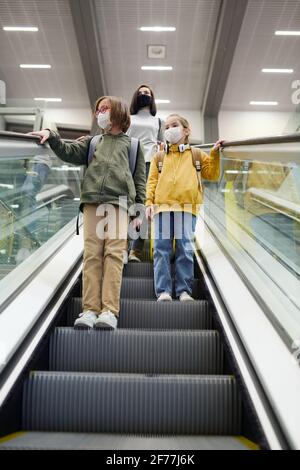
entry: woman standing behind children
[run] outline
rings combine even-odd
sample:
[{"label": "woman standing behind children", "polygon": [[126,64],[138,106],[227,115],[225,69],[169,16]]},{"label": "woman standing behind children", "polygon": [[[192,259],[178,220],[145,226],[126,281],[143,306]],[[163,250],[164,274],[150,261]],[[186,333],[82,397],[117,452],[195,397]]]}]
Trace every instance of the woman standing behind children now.
[{"label": "woman standing behind children", "polygon": [[[143,145],[145,154],[146,178],[147,180],[151,161],[158,148],[159,143],[163,142],[163,123],[161,119],[156,117],[157,110],[153,90],[147,85],[142,85],[134,92],[130,106],[131,120],[131,124],[127,134],[131,137],[139,138]],[[147,222],[145,221],[141,228],[141,237],[139,237],[131,243],[131,249],[129,255],[128,261],[133,262],[140,262],[144,244],[144,240],[147,236]]]},{"label": "woman standing behind children", "polygon": [[[83,311],[73,325],[77,328],[101,328],[116,329],[119,310],[123,263],[123,252],[127,249],[128,216],[127,209],[135,203],[144,205],[145,193],[145,167],[143,150],[139,144],[138,149],[136,167],[133,177],[130,171],[129,158],[131,139],[125,134],[130,124],[130,118],[128,106],[121,99],[110,96],[105,96],[98,99],[95,105],[95,113],[99,126],[104,132],[101,139],[96,147],[93,157],[85,173],[82,185],[81,200],[80,207],[83,211],[84,253],[83,276]],[[58,134],[45,129],[31,134],[41,136],[41,143],[48,141],[55,153],[64,161],[75,164],[87,164],[89,148],[91,137],[69,144],[62,141]],[[141,223],[138,218],[132,223],[137,226]]]},{"label": "woman standing behind children", "polygon": [[[165,138],[167,142],[166,151],[157,153],[152,160],[147,184],[146,207],[146,217],[150,220],[154,220],[154,270],[155,290],[158,301],[172,301],[172,281],[170,260],[173,248],[173,240],[176,239],[175,258],[175,293],[181,302],[192,300],[192,286],[194,273],[193,249],[192,244],[196,221],[203,195],[201,180],[201,176],[206,179],[213,180],[219,178],[219,151],[222,141],[218,141],[210,152],[210,156],[198,149],[192,152],[189,146],[190,125],[186,119],[176,114],[171,114],[165,121]],[[197,169],[198,161],[201,166]]]}]

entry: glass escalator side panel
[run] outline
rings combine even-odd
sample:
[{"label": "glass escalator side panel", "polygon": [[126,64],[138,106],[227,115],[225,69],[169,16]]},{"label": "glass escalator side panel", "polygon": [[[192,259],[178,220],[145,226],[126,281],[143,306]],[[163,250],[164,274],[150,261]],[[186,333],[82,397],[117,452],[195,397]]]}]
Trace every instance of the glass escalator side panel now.
[{"label": "glass escalator side panel", "polygon": [[52,152],[47,154],[18,157],[1,155],[0,162],[0,282],[5,276],[33,254],[39,248],[62,229],[66,224],[77,216],[79,204],[80,190],[81,168],[63,163]]},{"label": "glass escalator side panel", "polygon": [[[215,233],[218,232],[222,243],[230,253],[244,277],[263,300],[272,303],[268,305],[274,317],[292,344],[291,339],[300,338],[300,172],[300,142],[284,143],[284,151],[281,151],[281,144],[256,146],[256,148],[228,147],[221,154],[221,176],[217,185],[205,183],[204,213],[205,221]],[[279,305],[279,309],[275,308],[275,304]]]}]

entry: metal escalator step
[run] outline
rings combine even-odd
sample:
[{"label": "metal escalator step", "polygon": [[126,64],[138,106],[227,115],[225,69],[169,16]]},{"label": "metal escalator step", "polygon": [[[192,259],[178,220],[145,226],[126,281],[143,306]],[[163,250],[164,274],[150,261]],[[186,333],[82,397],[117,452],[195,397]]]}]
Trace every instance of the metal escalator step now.
[{"label": "metal escalator step", "polygon": [[236,380],[230,376],[142,376],[138,375],[52,372],[33,372],[25,382],[23,394],[23,419],[22,428],[29,431],[86,432],[160,434],[241,435],[241,403]]},{"label": "metal escalator step", "polygon": [[79,331],[72,328],[56,328],[50,339],[50,369],[57,371],[96,372],[150,374],[223,374],[223,351],[218,331],[162,331],[130,330],[103,331],[99,330]]},{"label": "metal escalator step", "polygon": [[129,298],[150,299],[155,299],[154,283],[153,279],[145,278],[123,278],[122,282],[121,293],[121,298]]},{"label": "metal escalator step", "polygon": [[[122,281],[121,298],[144,299],[155,299],[154,283],[153,279],[146,278],[142,278],[128,277],[129,278],[124,277]],[[195,299],[204,298],[203,284],[199,279],[194,279],[193,284],[193,289],[192,294]]]},{"label": "metal escalator step", "polygon": [[153,264],[149,262],[148,264],[147,262],[135,263],[131,262],[124,266],[124,268],[123,275],[127,277],[149,277],[153,278]]},{"label": "metal escalator step", "polygon": [[[165,330],[165,329],[178,330],[184,329],[201,330],[212,329],[212,317],[209,311],[209,303],[205,300],[201,300],[183,303],[178,301],[168,302],[163,302],[128,299],[121,299],[120,306],[120,313],[118,323],[118,328],[126,329],[127,328]],[[78,297],[71,300],[68,306],[67,317],[67,326],[73,326],[75,320],[82,311],[82,298]]]},{"label": "metal escalator step", "polygon": [[[195,435],[159,436],[130,435],[126,434],[82,433],[42,432],[21,432],[8,436],[2,443],[0,437],[0,450],[133,450],[166,450],[230,450],[259,450],[258,446],[245,438],[241,436],[199,436]],[[180,456],[178,458],[180,462]]]},{"label": "metal escalator step", "polygon": [[[123,275],[127,277],[153,277],[153,263],[148,262],[144,262],[138,263],[131,262],[124,266],[124,268]],[[199,271],[197,268],[197,266],[195,262],[194,276],[195,278],[199,277]],[[174,264],[171,264],[172,276],[174,276],[175,266]]]},{"label": "metal escalator step", "polygon": [[150,258],[150,254],[147,252],[143,252],[141,258],[142,262],[150,262],[153,260]]}]

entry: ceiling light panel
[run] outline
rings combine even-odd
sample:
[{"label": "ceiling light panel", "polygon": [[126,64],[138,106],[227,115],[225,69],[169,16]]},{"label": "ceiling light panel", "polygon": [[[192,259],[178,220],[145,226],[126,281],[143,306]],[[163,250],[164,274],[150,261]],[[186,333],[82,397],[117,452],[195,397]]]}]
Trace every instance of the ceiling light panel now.
[{"label": "ceiling light panel", "polygon": [[139,31],[150,32],[172,32],[176,30],[176,28],[174,27],[166,27],[158,26],[146,27],[144,26],[139,28],[141,30]]},{"label": "ceiling light panel", "polygon": [[3,29],[4,31],[8,31],[31,32],[35,32],[39,31],[38,27],[26,27],[8,26],[4,26]]},{"label": "ceiling light panel", "polygon": [[27,69],[50,69],[51,67],[51,65],[47,64],[20,64],[20,68]]}]

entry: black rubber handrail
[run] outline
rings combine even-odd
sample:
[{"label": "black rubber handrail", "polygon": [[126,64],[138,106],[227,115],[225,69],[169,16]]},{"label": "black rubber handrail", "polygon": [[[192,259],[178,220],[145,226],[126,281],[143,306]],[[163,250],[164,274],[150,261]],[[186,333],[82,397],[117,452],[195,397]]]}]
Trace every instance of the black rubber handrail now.
[{"label": "black rubber handrail", "polygon": [[242,146],[254,145],[271,144],[288,143],[295,142],[300,142],[300,133],[295,133],[293,134],[281,135],[275,136],[263,137],[246,139],[242,140],[232,141],[225,141],[221,147]]},{"label": "black rubber handrail", "polygon": [[[262,137],[256,138],[246,139],[235,141],[224,141],[222,147],[240,146],[257,145],[270,144],[287,143],[296,142],[300,142],[300,133],[293,133],[295,134],[280,135],[276,136]],[[203,149],[212,147],[215,143],[206,143],[208,144],[195,145],[193,146],[199,148],[203,148]]]},{"label": "black rubber handrail", "polygon": [[40,138],[37,136],[30,135],[22,133],[6,131],[0,131],[0,138],[3,137],[8,138],[19,139],[23,139],[32,140],[36,142],[36,143],[40,143]]}]

